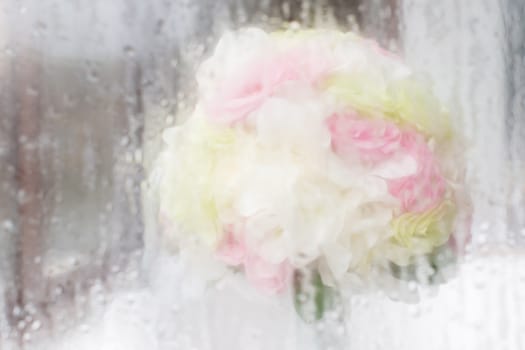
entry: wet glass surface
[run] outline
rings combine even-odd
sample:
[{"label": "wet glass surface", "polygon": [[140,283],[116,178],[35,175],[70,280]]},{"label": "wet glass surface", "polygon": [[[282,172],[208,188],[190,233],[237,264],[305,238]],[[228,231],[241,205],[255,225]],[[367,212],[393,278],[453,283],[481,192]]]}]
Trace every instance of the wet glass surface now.
[{"label": "wet glass surface", "polygon": [[[525,5],[518,1],[508,1],[322,0],[248,0],[200,1],[128,0],[104,1],[4,0],[0,5],[0,349],[303,349],[311,334],[298,328],[289,306],[236,293],[227,285],[201,301],[181,303],[192,276],[183,276],[175,258],[158,233],[155,199],[151,199],[146,181],[161,147],[161,131],[177,122],[195,104],[195,72],[200,62],[209,55],[224,30],[253,25],[267,30],[291,27],[354,30],[401,54],[414,69],[427,75],[439,96],[454,112],[454,124],[466,137],[467,188],[473,202],[472,239],[457,275],[437,290],[425,291],[419,303],[405,304],[378,295],[359,296],[351,300],[347,345],[352,349],[520,349],[524,347],[525,254],[524,156],[525,40]],[[228,313],[229,326],[224,326],[224,313]]]}]

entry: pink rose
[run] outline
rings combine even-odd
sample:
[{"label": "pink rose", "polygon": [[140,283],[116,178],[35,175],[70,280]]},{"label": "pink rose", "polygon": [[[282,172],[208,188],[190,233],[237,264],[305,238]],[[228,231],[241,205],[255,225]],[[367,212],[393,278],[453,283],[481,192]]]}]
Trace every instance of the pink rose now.
[{"label": "pink rose", "polygon": [[247,278],[253,285],[267,293],[272,294],[278,293],[283,291],[289,283],[292,273],[292,269],[289,263],[285,261],[279,264],[270,263],[266,261],[246,246],[241,238],[236,237],[231,227],[226,228],[224,238],[219,245],[216,253],[218,258],[229,266],[238,266],[242,265]]},{"label": "pink rose", "polygon": [[231,77],[219,87],[217,97],[208,103],[208,111],[212,119],[219,122],[231,124],[246,118],[249,114],[261,106],[264,101],[275,93],[277,89],[287,82],[294,81],[299,81],[309,84],[314,84],[327,73],[330,67],[328,60],[317,53],[303,48],[296,48],[268,57],[261,58],[249,63],[246,67],[242,68],[237,75]]},{"label": "pink rose", "polygon": [[420,212],[425,211],[433,207],[443,200],[446,188],[445,181],[441,173],[432,153],[423,136],[412,130],[403,130],[393,123],[386,121],[361,118],[357,113],[353,112],[342,115],[334,115],[327,119],[327,123],[332,139],[332,150],[344,159],[350,159],[356,155],[361,161],[373,164],[378,164],[396,155],[407,155],[415,160],[417,168],[413,174],[396,178],[386,178],[389,193],[400,200],[403,212]]},{"label": "pink rose", "polygon": [[353,112],[345,115],[334,115],[327,120],[327,125],[330,131],[332,139],[332,148],[337,154],[344,157],[353,155],[357,152],[362,160],[374,163],[385,160],[400,150],[400,145],[401,131],[393,124],[378,120],[362,119],[357,113]]},{"label": "pink rose", "polygon": [[402,151],[411,156],[417,161],[417,171],[412,175],[407,176],[395,179],[388,179],[388,184],[389,192],[401,201],[402,207],[404,211],[421,212],[428,210],[434,207],[443,200],[445,194],[446,188],[445,180],[441,174],[433,155],[423,137],[415,132],[404,131],[400,141]]}]

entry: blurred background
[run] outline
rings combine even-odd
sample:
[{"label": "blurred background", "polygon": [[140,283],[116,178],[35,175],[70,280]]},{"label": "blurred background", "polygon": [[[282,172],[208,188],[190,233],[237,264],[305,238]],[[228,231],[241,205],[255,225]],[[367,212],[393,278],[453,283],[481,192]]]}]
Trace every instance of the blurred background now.
[{"label": "blurred background", "polygon": [[223,349],[212,342],[198,348],[182,340],[189,333],[158,310],[177,302],[160,281],[171,264],[163,260],[152,208],[144,194],[146,177],[160,148],[160,131],[176,122],[178,113],[192,108],[195,70],[225,30],[250,25],[272,30],[291,26],[336,28],[356,31],[403,55],[415,70],[429,75],[440,98],[454,111],[454,123],[465,134],[468,184],[474,202],[473,239],[458,277],[418,304],[405,305],[382,299],[355,298],[351,323],[351,349],[525,349],[525,219],[525,22],[525,2],[516,0],[22,0],[2,0],[0,10],[0,349]]}]

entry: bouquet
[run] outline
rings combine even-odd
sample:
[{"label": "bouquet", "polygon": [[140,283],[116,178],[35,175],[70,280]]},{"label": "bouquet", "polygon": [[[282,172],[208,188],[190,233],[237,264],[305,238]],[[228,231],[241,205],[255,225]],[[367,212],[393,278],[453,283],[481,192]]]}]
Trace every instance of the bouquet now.
[{"label": "bouquet", "polygon": [[454,132],[448,112],[434,96],[427,82],[417,77],[400,57],[355,34],[324,30],[307,30],[267,33],[258,29],[251,28],[224,34],[214,52],[200,67],[197,75],[198,89],[196,106],[185,122],[164,132],[165,148],[159,159],[157,169],[160,198],[160,214],[165,232],[175,244],[182,259],[216,281],[226,272],[240,274],[262,293],[277,294],[293,288],[299,313],[309,301],[314,307],[310,318],[319,319],[338,292],[374,289],[398,291],[404,282],[436,283],[457,256],[457,237],[465,220],[460,210],[465,201],[462,191],[463,165],[458,155],[459,136]]}]

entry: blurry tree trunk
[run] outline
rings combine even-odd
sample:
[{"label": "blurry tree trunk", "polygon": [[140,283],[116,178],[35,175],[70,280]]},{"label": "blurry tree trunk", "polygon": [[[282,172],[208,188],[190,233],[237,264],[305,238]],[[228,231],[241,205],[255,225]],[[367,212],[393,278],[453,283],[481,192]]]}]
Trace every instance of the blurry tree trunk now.
[{"label": "blurry tree trunk", "polygon": [[25,59],[18,65],[15,77],[15,84],[17,100],[16,117],[16,156],[17,160],[16,175],[18,187],[17,200],[19,219],[19,238],[17,260],[17,275],[19,279],[19,301],[21,306],[33,299],[41,296],[43,289],[43,283],[40,270],[39,257],[42,251],[42,195],[39,152],[40,114],[39,91],[39,63],[35,53],[24,55]]},{"label": "blurry tree trunk", "polygon": [[45,280],[41,270],[41,255],[43,251],[43,235],[42,231],[43,213],[42,201],[44,193],[42,183],[40,157],[40,124],[42,116],[40,99],[41,89],[41,58],[38,45],[33,42],[32,27],[28,22],[13,23],[16,19],[11,17],[11,43],[15,48],[18,59],[13,60],[12,87],[14,94],[13,118],[15,181],[18,233],[16,237],[14,268],[15,279],[14,284],[15,290],[11,292],[12,299],[9,311],[15,310],[16,304],[18,311],[10,314],[16,323],[21,334],[35,322],[43,317],[43,305],[45,301]]}]

